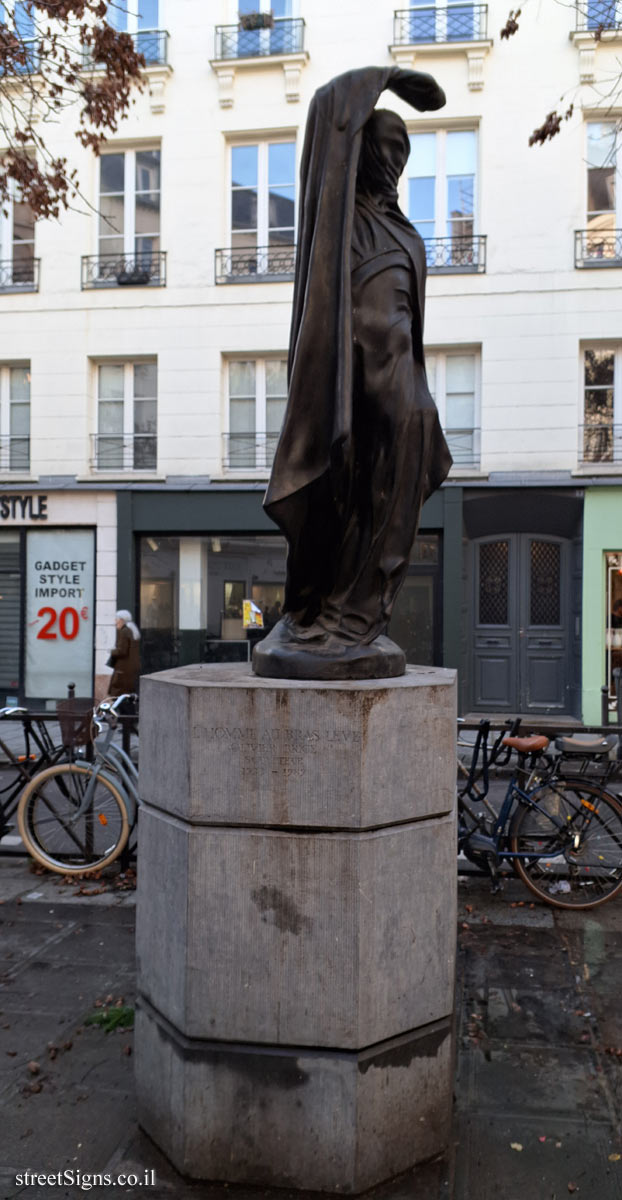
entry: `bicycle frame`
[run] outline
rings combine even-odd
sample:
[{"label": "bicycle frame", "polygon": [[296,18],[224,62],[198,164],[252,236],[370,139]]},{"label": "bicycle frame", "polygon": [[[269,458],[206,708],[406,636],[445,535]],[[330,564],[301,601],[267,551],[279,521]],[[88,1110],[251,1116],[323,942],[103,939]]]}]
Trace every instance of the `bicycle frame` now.
[{"label": "bicycle frame", "polygon": [[[15,811],[21,790],[37,772],[58,762],[66,752],[65,746],[55,746],[43,721],[31,715],[27,709],[0,709],[0,718],[21,722],[24,735],[24,755],[16,755],[0,736],[0,749],[15,772],[13,779],[5,786],[0,788],[0,836],[11,828],[7,823],[8,819]],[[31,747],[36,747],[38,753],[33,759]]]},{"label": "bicycle frame", "polygon": [[104,736],[94,741],[94,749],[97,762],[90,766],[90,777],[79,805],[71,819],[71,823],[77,821],[87,810],[91,802],[98,780],[102,778],[113,784],[120,793],[126,805],[131,827],[134,823],[139,802],[138,791],[138,772],[134,764],[123,749],[112,744],[115,726],[109,722]]}]

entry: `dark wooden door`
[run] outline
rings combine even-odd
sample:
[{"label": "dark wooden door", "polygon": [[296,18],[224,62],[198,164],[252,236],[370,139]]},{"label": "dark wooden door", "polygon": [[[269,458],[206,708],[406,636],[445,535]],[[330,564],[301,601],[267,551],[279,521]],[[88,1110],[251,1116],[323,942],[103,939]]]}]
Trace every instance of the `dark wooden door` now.
[{"label": "dark wooden door", "polygon": [[473,545],[473,622],[472,685],[473,707],[482,711],[540,713],[566,710],[569,695],[570,653],[568,594],[570,555],[566,539],[526,533],[514,534],[478,539]]}]

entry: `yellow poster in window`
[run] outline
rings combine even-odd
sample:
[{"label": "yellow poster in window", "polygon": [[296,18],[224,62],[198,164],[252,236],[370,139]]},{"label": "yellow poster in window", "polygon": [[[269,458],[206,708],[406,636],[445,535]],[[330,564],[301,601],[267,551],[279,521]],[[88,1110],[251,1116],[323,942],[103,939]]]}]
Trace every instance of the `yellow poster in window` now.
[{"label": "yellow poster in window", "polygon": [[263,628],[263,615],[260,608],[250,599],[243,599],[243,626],[245,629],[254,628]]}]

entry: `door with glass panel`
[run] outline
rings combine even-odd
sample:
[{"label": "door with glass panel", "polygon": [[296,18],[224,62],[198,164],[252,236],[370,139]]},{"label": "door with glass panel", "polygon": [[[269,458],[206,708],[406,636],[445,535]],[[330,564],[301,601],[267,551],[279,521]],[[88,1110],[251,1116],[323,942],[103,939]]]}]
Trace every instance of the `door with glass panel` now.
[{"label": "door with glass panel", "polygon": [[[294,0],[238,0],[236,7],[242,27],[238,33],[237,57],[248,57],[292,52],[299,48],[295,43],[291,19],[294,15]],[[243,24],[245,16],[251,22],[259,28],[245,28]],[[265,20],[265,28],[260,27]],[[270,13],[273,19],[270,25]]]},{"label": "door with glass panel", "polygon": [[144,149],[105,153],[100,156],[100,177],[98,271],[97,277],[100,281],[115,280],[118,284],[160,282],[160,149]]},{"label": "door with glass panel", "polygon": [[473,598],[474,616],[472,642],[472,696],[474,709],[487,712],[538,713],[571,711],[571,679],[569,592],[570,547],[566,539],[538,535],[513,533],[508,535],[483,538],[474,543]]},{"label": "door with glass panel", "polygon": [[235,470],[267,471],[271,468],[285,410],[287,395],[287,360],[271,359],[234,360],[229,363],[229,432],[226,436],[225,467]]},{"label": "door with glass panel", "polygon": [[163,35],[159,28],[159,0],[115,0],[114,4],[108,5],[107,20],[115,29],[132,35],[137,51],[143,55],[147,66],[165,61]]}]

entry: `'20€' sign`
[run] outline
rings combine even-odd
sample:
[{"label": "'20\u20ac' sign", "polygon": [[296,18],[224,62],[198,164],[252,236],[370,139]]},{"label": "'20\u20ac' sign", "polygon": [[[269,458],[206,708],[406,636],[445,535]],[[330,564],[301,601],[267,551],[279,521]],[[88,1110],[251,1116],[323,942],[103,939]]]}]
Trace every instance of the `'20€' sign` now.
[{"label": "'20\u20ac' sign", "polygon": [[80,616],[85,620],[88,615],[88,607],[83,607],[80,614],[74,607],[64,607],[59,614],[56,609],[50,606],[40,608],[37,614],[37,618],[48,618],[36,635],[37,639],[48,640],[56,640],[58,636],[54,629],[58,619],[58,629],[61,637],[66,640],[72,640],[77,637],[80,626]]}]

